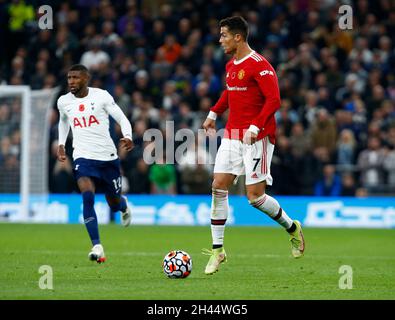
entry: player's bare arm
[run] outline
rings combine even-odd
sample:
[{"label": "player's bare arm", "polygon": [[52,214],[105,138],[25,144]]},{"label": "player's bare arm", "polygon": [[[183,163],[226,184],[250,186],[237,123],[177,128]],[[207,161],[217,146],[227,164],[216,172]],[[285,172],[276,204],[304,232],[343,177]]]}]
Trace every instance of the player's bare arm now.
[{"label": "player's bare arm", "polygon": [[64,162],[66,160],[66,156],[65,147],[64,145],[59,145],[58,148],[57,153],[57,157],[60,162]]}]

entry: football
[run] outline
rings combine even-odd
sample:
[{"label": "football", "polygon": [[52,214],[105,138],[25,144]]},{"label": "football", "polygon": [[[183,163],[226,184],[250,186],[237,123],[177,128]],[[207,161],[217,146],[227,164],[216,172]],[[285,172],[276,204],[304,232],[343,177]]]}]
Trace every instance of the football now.
[{"label": "football", "polygon": [[172,250],[164,257],[162,265],[163,266],[163,270],[166,276],[170,278],[185,278],[189,276],[192,270],[192,260],[190,256],[187,252],[180,250]]}]

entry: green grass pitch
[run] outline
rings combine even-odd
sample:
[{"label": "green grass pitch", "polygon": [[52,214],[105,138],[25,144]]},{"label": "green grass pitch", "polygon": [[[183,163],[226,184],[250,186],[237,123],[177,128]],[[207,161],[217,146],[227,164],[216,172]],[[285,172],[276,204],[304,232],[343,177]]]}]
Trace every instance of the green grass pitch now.
[{"label": "green grass pitch", "polygon": [[[226,227],[225,244],[228,255],[228,263],[222,264],[219,272],[211,276],[206,276],[203,271],[208,258],[200,253],[203,247],[210,248],[211,236],[209,227],[132,226],[125,228],[119,225],[100,225],[101,238],[108,261],[100,265],[86,259],[91,246],[84,225],[67,225],[11,224],[1,223],[0,228],[0,299],[69,299],[196,300],[224,299],[232,300],[359,299],[395,299],[395,230],[333,229],[305,228],[306,252],[302,259],[296,260],[290,257],[290,246],[287,234],[279,228],[255,227]],[[172,249],[186,250],[193,258],[193,271],[187,279],[169,279],[163,274],[161,266],[163,256]],[[39,288],[39,267],[47,264],[53,269],[53,290],[43,290]],[[341,265],[349,265],[352,269],[352,289],[339,289],[339,279],[344,275],[339,273]]]}]

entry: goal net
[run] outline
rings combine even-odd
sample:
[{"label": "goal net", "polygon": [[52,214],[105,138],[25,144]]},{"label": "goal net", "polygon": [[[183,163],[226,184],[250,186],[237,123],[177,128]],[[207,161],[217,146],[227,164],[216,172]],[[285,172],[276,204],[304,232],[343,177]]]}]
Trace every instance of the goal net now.
[{"label": "goal net", "polygon": [[48,187],[49,127],[49,118],[51,109],[59,91],[59,88],[38,90],[30,90],[30,86],[16,86],[0,85],[0,137],[1,141],[0,164],[0,194],[11,197],[18,196],[19,206],[9,217],[9,221],[35,221],[38,214],[44,211],[47,205]]}]

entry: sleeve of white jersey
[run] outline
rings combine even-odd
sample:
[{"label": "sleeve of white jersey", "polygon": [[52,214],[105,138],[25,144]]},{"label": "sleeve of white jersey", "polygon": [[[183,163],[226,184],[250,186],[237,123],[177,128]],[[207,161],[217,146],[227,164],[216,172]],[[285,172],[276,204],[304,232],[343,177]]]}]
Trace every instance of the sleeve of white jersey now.
[{"label": "sleeve of white jersey", "polygon": [[125,138],[132,140],[132,129],[131,125],[129,121],[121,109],[115,102],[112,96],[106,91],[105,90],[107,104],[106,102],[106,109],[109,115],[111,115],[118,124],[120,125],[123,136]]},{"label": "sleeve of white jersey", "polygon": [[57,105],[59,112],[59,116],[58,135],[58,144],[61,145],[65,145],[70,128],[70,125],[68,121],[67,116],[64,112],[63,107],[60,101],[60,99],[58,99]]}]

